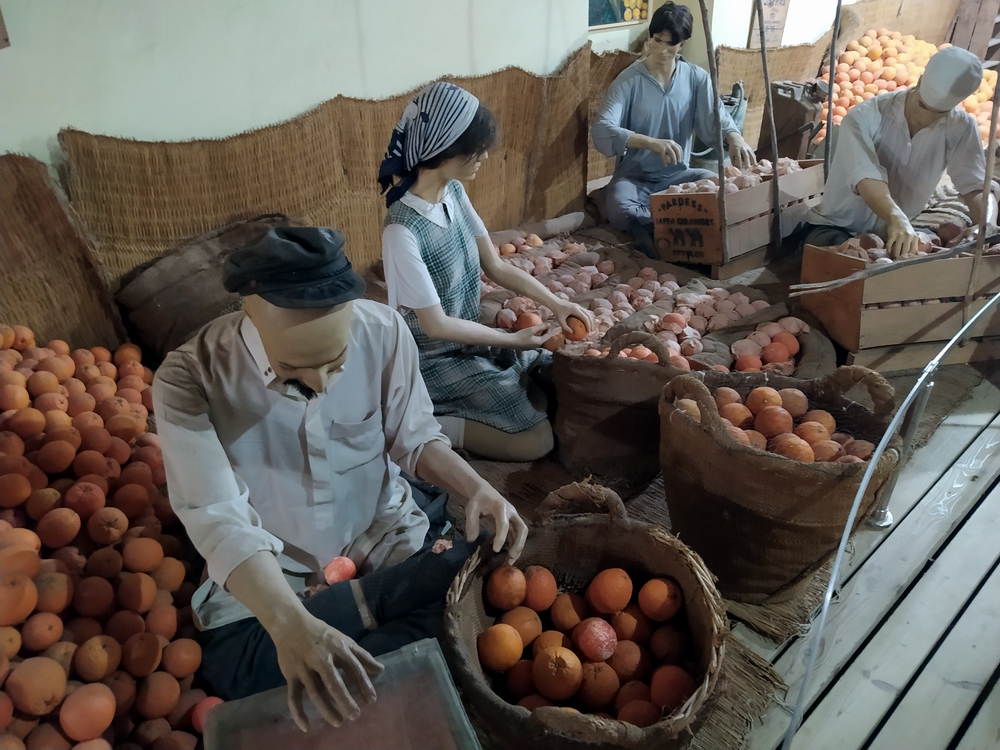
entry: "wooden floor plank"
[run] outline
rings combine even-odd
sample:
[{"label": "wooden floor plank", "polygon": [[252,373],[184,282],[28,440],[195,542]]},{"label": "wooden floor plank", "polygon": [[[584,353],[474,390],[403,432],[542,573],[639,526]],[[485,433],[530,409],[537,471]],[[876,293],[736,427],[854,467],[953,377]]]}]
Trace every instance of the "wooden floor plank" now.
[{"label": "wooden floor plank", "polygon": [[[916,451],[903,470],[890,502],[889,508],[897,522],[901,521],[1000,412],[1000,390],[988,380],[984,380],[973,389],[970,397],[945,419],[927,443]],[[840,578],[843,582],[861,565],[887,536],[884,531],[861,529],[852,540],[852,553],[843,566]],[[763,658],[772,660],[781,652],[783,645],[764,638],[740,623],[735,623],[732,632]]]},{"label": "wooden floor plank", "polygon": [[[793,745],[794,750],[838,750],[861,747],[907,683],[911,679],[1000,556],[1000,547],[995,543],[1000,537],[1000,493],[999,489],[993,491],[920,579],[815,709],[797,733]],[[918,747],[937,748],[943,745],[931,743],[912,745],[901,743],[894,748]],[[937,715],[939,707],[933,706],[933,715]],[[931,706],[924,706],[924,711],[931,712]]]},{"label": "wooden floor plank", "polygon": [[981,705],[975,718],[957,746],[956,750],[996,750],[1000,745],[1000,682],[996,682],[985,702]]},{"label": "wooden floor plank", "polygon": [[[899,593],[909,585],[978,500],[982,492],[1000,473],[1000,416],[991,423],[925,496],[916,508],[893,529],[891,533],[840,590],[838,601],[831,606],[824,636],[808,690],[809,703],[833,681],[842,668],[894,604]],[[789,686],[789,701],[794,701],[802,685],[811,637],[796,640],[775,662],[777,670]],[[750,747],[756,750],[771,750],[778,745],[788,725],[790,709],[774,704],[751,735]]]},{"label": "wooden floor plank", "polygon": [[[924,668],[870,745],[869,750],[897,750],[901,747],[945,748],[949,744],[1000,662],[1000,636],[997,631],[1000,620],[1000,567],[994,571]],[[924,606],[938,606],[936,598]]]}]

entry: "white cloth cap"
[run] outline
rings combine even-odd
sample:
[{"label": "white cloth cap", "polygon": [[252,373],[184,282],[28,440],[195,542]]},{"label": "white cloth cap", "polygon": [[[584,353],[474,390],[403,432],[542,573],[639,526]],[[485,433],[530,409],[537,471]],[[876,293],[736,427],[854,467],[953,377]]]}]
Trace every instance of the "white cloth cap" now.
[{"label": "white cloth cap", "polygon": [[931,56],[919,81],[919,95],[924,104],[934,110],[947,111],[952,109],[977,90],[983,78],[982,62],[972,53],[959,47],[949,46]]}]

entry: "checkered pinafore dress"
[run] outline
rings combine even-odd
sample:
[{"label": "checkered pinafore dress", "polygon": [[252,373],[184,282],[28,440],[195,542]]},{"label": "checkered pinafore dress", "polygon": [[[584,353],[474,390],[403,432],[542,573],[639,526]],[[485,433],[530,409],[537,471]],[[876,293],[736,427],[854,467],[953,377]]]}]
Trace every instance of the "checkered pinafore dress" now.
[{"label": "checkered pinafore dress", "polygon": [[[546,350],[523,351],[466,345],[430,338],[423,331],[414,312],[408,309],[403,316],[418,345],[420,369],[437,415],[459,417],[475,421],[509,433],[517,433],[530,429],[546,419],[546,397],[528,376],[532,369],[549,361],[550,354]],[[462,207],[462,185],[455,180],[445,186],[457,210],[447,229],[437,226],[401,201],[393,202],[388,211],[384,225],[399,224],[413,232],[445,313],[450,317],[479,322],[481,268],[472,227]]]}]

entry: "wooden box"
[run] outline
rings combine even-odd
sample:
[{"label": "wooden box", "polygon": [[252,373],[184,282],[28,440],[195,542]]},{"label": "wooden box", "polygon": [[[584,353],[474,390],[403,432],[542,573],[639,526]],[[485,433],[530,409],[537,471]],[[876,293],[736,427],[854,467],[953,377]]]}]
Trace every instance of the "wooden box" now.
[{"label": "wooden box", "polygon": [[[963,316],[964,299],[972,272],[973,257],[957,257],[921,264],[852,283],[828,292],[809,294],[801,297],[802,305],[820,321],[831,338],[853,353],[851,360],[860,363],[877,362],[876,350],[935,342],[921,351],[937,351],[958,332],[964,323]],[[827,281],[842,278],[866,267],[865,261],[836,253],[830,249],[805,245],[800,278],[803,283]],[[970,308],[970,314],[977,312],[989,301],[983,296],[1000,292],[1000,256],[983,257],[974,295],[979,298]],[[973,337],[992,337],[1000,335],[1000,312],[981,321],[971,333]],[[941,299],[951,300],[934,304],[906,305],[910,301]],[[911,366],[917,366],[921,358],[911,357]],[[891,303],[902,303],[901,307],[879,307]]]},{"label": "wooden box", "polygon": [[[660,258],[665,261],[720,265],[726,264],[741,256],[770,244],[773,207],[771,182],[768,178],[759,185],[741,190],[726,197],[726,233],[728,244],[728,257],[723,257],[717,197],[715,193],[654,193],[650,197],[655,242]],[[780,198],[782,209],[782,235],[787,237],[804,223],[806,212],[821,199],[824,185],[822,161],[802,161],[803,170],[779,178]]]}]

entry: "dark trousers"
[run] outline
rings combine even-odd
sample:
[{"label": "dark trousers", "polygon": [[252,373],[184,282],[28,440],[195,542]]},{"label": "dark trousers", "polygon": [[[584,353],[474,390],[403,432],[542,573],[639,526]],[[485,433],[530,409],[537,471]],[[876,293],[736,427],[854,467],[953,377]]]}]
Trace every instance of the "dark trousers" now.
[{"label": "dark trousers", "polygon": [[[303,601],[306,610],[352,639],[375,657],[424,638],[443,639],[444,596],[454,577],[479,543],[468,544],[463,538],[455,538],[453,548],[437,556],[436,563],[447,562],[445,566],[437,565],[434,580],[421,580],[419,603],[412,610],[398,604],[406,599],[407,576],[392,577],[391,569],[376,574],[396,589],[384,592],[393,600],[394,611],[406,612],[369,632],[365,632],[349,580],[330,586]],[[278,665],[276,647],[271,637],[256,618],[249,618],[202,632],[199,637],[203,652],[202,665],[198,673],[198,682],[211,694],[227,700],[233,700],[284,685],[286,681]],[[446,509],[448,494],[424,482],[410,480],[417,503],[429,517],[431,525],[421,550],[403,564],[409,571],[420,570],[420,557],[434,554],[429,550],[450,519]],[[376,612],[376,602],[368,601],[370,608]]]},{"label": "dark trousers", "polygon": [[802,228],[803,246],[807,244],[819,247],[831,247],[838,246],[855,235],[839,227],[828,225],[819,225],[807,224]]}]

